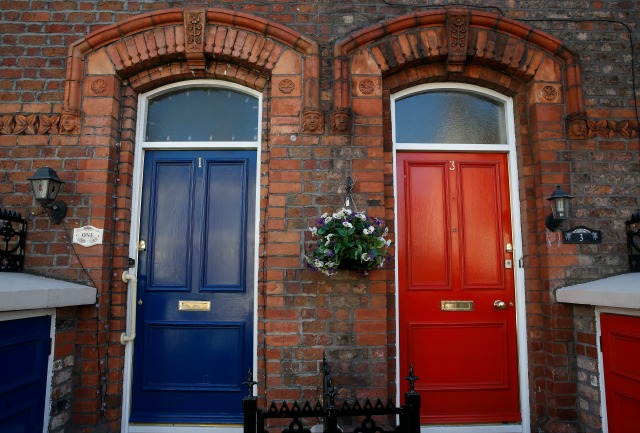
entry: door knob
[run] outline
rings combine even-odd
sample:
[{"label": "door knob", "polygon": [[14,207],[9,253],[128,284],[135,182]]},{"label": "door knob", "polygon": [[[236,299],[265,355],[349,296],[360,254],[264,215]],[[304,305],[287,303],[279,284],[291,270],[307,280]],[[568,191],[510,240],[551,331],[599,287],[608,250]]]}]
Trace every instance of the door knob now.
[{"label": "door knob", "polygon": [[494,304],[494,308],[498,310],[502,310],[506,309],[506,304],[504,301],[500,300],[495,300],[493,306]]}]

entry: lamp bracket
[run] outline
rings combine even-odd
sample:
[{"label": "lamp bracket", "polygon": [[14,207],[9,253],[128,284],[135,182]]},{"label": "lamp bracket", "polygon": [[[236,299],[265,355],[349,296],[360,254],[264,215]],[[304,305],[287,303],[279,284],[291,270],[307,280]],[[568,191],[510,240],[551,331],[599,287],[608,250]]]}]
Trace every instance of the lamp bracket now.
[{"label": "lamp bracket", "polygon": [[67,208],[66,204],[60,201],[53,201],[55,202],[43,206],[47,211],[49,217],[51,221],[55,224],[60,224],[61,220],[65,217],[67,212]]},{"label": "lamp bracket", "polygon": [[546,218],[545,219],[545,225],[549,230],[553,232],[557,230],[562,224],[563,220],[558,220],[553,217],[553,214],[548,214]]}]

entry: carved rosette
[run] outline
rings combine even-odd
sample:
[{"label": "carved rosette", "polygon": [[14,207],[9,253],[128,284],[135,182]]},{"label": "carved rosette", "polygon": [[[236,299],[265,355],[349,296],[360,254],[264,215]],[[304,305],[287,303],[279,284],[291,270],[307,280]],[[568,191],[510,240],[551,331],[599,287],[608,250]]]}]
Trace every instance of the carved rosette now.
[{"label": "carved rosette", "polygon": [[350,109],[341,107],[334,110],[331,114],[330,120],[331,122],[331,133],[339,135],[345,134],[349,134],[351,131],[352,119],[352,115]]},{"label": "carved rosette", "polygon": [[365,95],[369,95],[373,93],[375,90],[375,84],[373,80],[367,78],[363,80],[359,83],[358,88],[361,93]]},{"label": "carved rosette", "polygon": [[302,119],[302,134],[323,134],[324,130],[324,115],[322,111],[318,108],[314,107],[308,107],[303,110]]},{"label": "carved rosette", "polygon": [[550,102],[556,101],[558,97],[558,92],[555,87],[551,85],[547,85],[542,88],[541,93],[542,97],[546,100]]},{"label": "carved rosette", "polygon": [[93,93],[97,95],[104,93],[106,90],[106,84],[105,80],[101,79],[96,79],[91,83],[90,88]]},{"label": "carved rosette", "polygon": [[279,91],[284,94],[288,94],[292,93],[295,89],[295,85],[293,81],[289,79],[282,79],[278,85],[278,87]]},{"label": "carved rosette", "polygon": [[187,10],[184,14],[184,23],[185,39],[186,43],[185,50],[188,65],[190,69],[205,69],[206,60],[204,50],[204,35],[206,24],[206,11],[203,9]]},{"label": "carved rosette", "polygon": [[462,72],[466,61],[469,30],[469,19],[467,11],[459,10],[452,10],[447,13],[447,31],[449,46],[448,45],[447,72]]}]

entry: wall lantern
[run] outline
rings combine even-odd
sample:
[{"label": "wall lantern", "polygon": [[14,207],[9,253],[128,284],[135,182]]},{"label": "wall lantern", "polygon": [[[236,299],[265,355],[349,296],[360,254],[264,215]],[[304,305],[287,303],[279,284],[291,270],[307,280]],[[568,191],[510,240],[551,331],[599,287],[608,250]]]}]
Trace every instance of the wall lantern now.
[{"label": "wall lantern", "polygon": [[50,220],[55,224],[59,224],[66,215],[67,207],[63,202],[55,200],[61,187],[64,182],[60,179],[55,171],[48,167],[40,167],[32,177],[28,178],[30,181],[34,197],[47,211]]},{"label": "wall lantern", "polygon": [[548,199],[551,203],[552,213],[546,217],[545,222],[546,227],[551,231],[556,231],[568,217],[570,200],[574,197],[562,190],[559,185],[552,195]]}]

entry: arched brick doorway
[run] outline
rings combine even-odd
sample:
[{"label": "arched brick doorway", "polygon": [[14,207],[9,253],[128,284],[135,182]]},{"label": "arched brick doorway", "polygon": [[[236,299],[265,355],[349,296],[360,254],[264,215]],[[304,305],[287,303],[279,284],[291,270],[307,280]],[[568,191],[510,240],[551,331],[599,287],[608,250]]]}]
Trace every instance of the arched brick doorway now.
[{"label": "arched brick doorway", "polygon": [[[263,132],[270,131],[268,138],[299,131],[308,110],[316,109],[319,103],[319,72],[318,49],[314,42],[285,26],[246,14],[220,9],[170,9],[137,16],[91,33],[70,47],[61,128],[61,133],[85,146],[95,156],[80,169],[88,175],[77,184],[78,191],[86,192],[89,216],[94,221],[105,220],[105,236],[114,237],[115,255],[109,256],[107,250],[94,258],[95,266],[102,271],[98,305],[104,317],[112,317],[110,329],[100,328],[98,340],[79,343],[78,350],[86,354],[78,367],[81,371],[104,359],[96,359],[107,345],[106,368],[106,407],[102,407],[96,383],[85,381],[73,391],[83,402],[74,413],[75,425],[98,425],[101,409],[106,421],[112,424],[112,430],[128,431],[130,369],[131,365],[131,344],[120,346],[120,336],[127,328],[134,299],[127,300],[128,288],[120,278],[122,271],[134,267],[129,261],[138,239],[130,238],[137,205],[132,204],[134,178],[141,169],[136,166],[135,127],[138,114],[137,96],[160,86],[191,80],[229,82],[262,94]],[[105,183],[92,182],[90,172],[110,180]],[[118,214],[116,225],[111,225],[109,219],[112,211]],[[308,135],[320,132],[303,129]],[[264,152],[257,161],[268,159]],[[265,367],[254,362],[259,370]]]},{"label": "arched brick doorway", "polygon": [[[561,255],[565,260],[576,260],[575,248],[547,242],[543,219],[548,212],[545,199],[557,186],[569,183],[568,166],[557,158],[557,150],[570,148],[569,140],[584,138],[584,120],[579,67],[576,56],[558,40],[527,25],[492,14],[462,9],[449,9],[406,15],[365,29],[338,42],[335,47],[334,108],[352,107],[356,134],[365,136],[378,121],[384,126],[384,159],[387,199],[393,199],[394,151],[392,139],[390,95],[421,84],[444,82],[470,83],[496,91],[514,100],[517,178],[520,211],[517,216],[522,234],[522,249],[517,259],[522,259],[522,281],[518,289],[520,318],[519,323],[520,370],[527,378],[520,383],[527,386],[521,393],[524,431],[548,419],[546,427],[551,431],[564,424],[563,420],[575,410],[574,384],[570,379],[571,358],[552,349],[570,340],[570,334],[558,330],[560,318],[571,314],[570,308],[556,303],[551,289],[562,283],[561,272],[554,264]],[[389,365],[389,376],[398,378],[403,366]],[[387,200],[387,219],[394,214],[394,200]],[[397,353],[397,347],[391,342],[390,352]],[[395,305],[388,314],[396,315]]]}]

